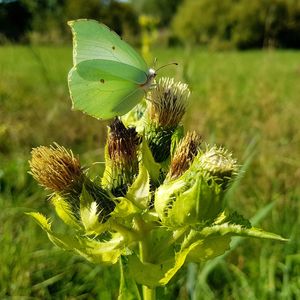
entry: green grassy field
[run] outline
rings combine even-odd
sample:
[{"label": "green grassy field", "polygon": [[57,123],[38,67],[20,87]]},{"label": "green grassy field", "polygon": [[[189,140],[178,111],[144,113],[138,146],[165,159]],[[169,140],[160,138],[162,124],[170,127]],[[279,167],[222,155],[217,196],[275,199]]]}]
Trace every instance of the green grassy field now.
[{"label": "green grassy field", "polygon": [[[289,243],[278,243],[251,239],[243,240],[223,259],[209,262],[205,265],[188,265],[172,283],[167,291],[162,288],[159,292],[162,299],[232,299],[300,299],[300,185],[300,132],[299,128],[300,110],[300,52],[286,51],[244,52],[207,52],[195,49],[189,52],[179,49],[155,50],[160,65],[175,60],[180,66],[166,68],[159,74],[174,77],[189,83],[192,91],[192,101],[184,122],[187,129],[195,129],[203,135],[205,141],[224,145],[233,152],[241,164],[249,164],[242,180],[229,202],[229,206],[249,218],[272,202],[275,206],[260,222],[261,227],[290,239]],[[27,173],[31,147],[47,145],[55,141],[79,154],[83,164],[88,166],[94,161],[102,161],[107,123],[98,121],[78,112],[72,112],[68,93],[66,76],[71,64],[71,48],[27,47],[7,47],[0,48],[0,197],[0,299],[115,299],[118,292],[118,267],[108,267],[94,266],[80,258],[55,248],[36,224],[23,213],[27,211],[37,210],[53,215],[46,194]],[[101,171],[98,165],[92,167],[93,175]]]}]

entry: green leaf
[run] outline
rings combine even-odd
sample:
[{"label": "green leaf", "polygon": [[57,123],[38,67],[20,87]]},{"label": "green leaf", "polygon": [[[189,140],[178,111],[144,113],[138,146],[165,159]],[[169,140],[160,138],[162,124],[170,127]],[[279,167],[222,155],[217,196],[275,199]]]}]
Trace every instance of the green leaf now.
[{"label": "green leaf", "polygon": [[171,156],[172,158],[178,145],[180,141],[184,136],[184,127],[180,125],[179,125],[174,132],[171,139],[171,145],[170,150]]},{"label": "green leaf", "polygon": [[223,223],[225,224],[210,226],[212,227],[206,227],[199,232],[200,237],[207,237],[212,235],[225,236],[223,235],[239,236],[269,239],[281,241],[286,241],[288,240],[276,234],[264,231],[260,229],[252,227],[253,228],[247,228],[242,225],[226,223]]},{"label": "green leaf", "polygon": [[171,269],[171,268],[174,263],[173,259],[168,262],[163,263],[159,264],[145,263],[140,261],[140,260],[137,256],[133,254],[134,255],[128,256],[128,269],[131,275],[137,283],[144,285],[146,285],[149,287],[155,287],[161,285],[163,285],[160,281],[164,276],[166,272]]},{"label": "green leaf", "polygon": [[136,283],[134,279],[130,276],[127,263],[126,258],[122,257],[120,259],[120,273],[121,277],[120,280],[120,284],[118,300],[141,300],[140,294]]},{"label": "green leaf", "polygon": [[222,192],[219,186],[211,180],[210,182],[200,174],[196,174],[191,185],[189,181],[184,176],[172,181],[166,182],[157,189],[155,196],[155,203],[154,201],[155,208],[161,219],[164,225],[173,228],[178,228],[183,226],[200,224],[204,221],[213,220],[222,209]]},{"label": "green leaf", "polygon": [[141,209],[140,209],[133,203],[128,199],[124,197],[120,197],[116,198],[116,206],[114,210],[111,214],[111,217],[115,217],[123,219],[126,218],[130,217],[131,218],[135,215],[141,212]]},{"label": "green leaf", "polygon": [[[222,255],[211,260],[205,263],[201,270],[199,274],[198,279],[200,281],[204,284],[206,284],[207,278],[210,272],[222,261],[223,261],[226,256],[238,246],[241,242],[245,240],[242,236],[236,236],[238,237],[233,237],[230,246],[230,250],[228,251]],[[253,225],[257,225],[262,219],[266,217],[266,215],[270,212],[273,207],[275,203],[276,202],[271,202],[256,213],[254,217],[252,217],[250,221]],[[220,222],[217,224],[221,224],[227,217],[224,212],[220,217]]]},{"label": "green leaf", "polygon": [[188,260],[194,262],[201,262],[206,261],[215,257],[219,256],[223,254],[228,250],[230,249],[231,236],[225,235],[227,236],[221,236],[211,237],[201,240],[201,242],[194,248],[189,252],[188,256]]},{"label": "green leaf", "polygon": [[159,163],[155,162],[155,161],[152,154],[150,149],[145,139],[143,139],[142,146],[142,162],[146,169],[147,169],[151,179],[152,180],[154,184],[159,184],[160,172],[161,167]]},{"label": "green leaf", "polygon": [[39,224],[42,229],[46,231],[46,232],[51,231],[51,223],[49,219],[48,219],[42,214],[38,212],[31,212],[27,213],[24,213],[34,218],[35,221]]},{"label": "green leaf", "polygon": [[149,199],[150,195],[150,179],[149,174],[147,170],[142,163],[139,166],[139,172],[137,177],[133,183],[128,189],[128,191],[126,195],[127,200],[128,199],[137,206],[142,209],[144,209],[148,208]]},{"label": "green leaf", "polygon": [[78,235],[73,236],[69,234],[62,234],[56,233],[51,230],[51,224],[46,217],[39,213],[32,212],[27,214],[34,218],[39,225],[47,232],[48,236],[52,243],[59,247],[63,249],[80,255],[89,261],[94,263],[107,264],[113,264],[117,262],[123,250],[123,237],[118,234],[114,234],[111,240],[104,242],[97,241],[93,239],[87,237],[77,236]]},{"label": "green leaf", "polygon": [[84,226],[87,233],[88,234],[99,234],[106,230],[108,226],[108,223],[102,223],[101,216],[101,211],[98,211],[98,206],[91,195],[89,194],[84,186],[82,190],[82,193],[80,197],[80,212],[81,220]]},{"label": "green leaf", "polygon": [[139,258],[135,255],[128,256],[128,263],[130,274],[134,277],[137,282],[141,284],[146,285],[152,288],[157,286],[166,285],[174,276],[183,265],[185,263],[186,259],[190,252],[197,248],[203,241],[199,240],[195,242],[187,246],[187,247],[172,255],[168,261],[166,261],[154,264],[152,263],[141,262]]},{"label": "green leaf", "polygon": [[75,216],[72,210],[72,208],[69,202],[64,198],[59,195],[55,195],[51,200],[51,201],[55,208],[57,214],[64,223],[75,229],[80,230],[82,229],[82,226],[78,219]]}]

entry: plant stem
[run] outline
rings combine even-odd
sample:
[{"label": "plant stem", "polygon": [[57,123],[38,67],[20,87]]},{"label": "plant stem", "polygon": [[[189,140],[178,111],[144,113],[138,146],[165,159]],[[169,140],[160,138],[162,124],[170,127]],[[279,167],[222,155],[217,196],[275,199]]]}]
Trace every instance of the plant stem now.
[{"label": "plant stem", "polygon": [[[149,257],[149,250],[150,250],[148,246],[147,239],[143,239],[140,243],[139,245],[140,247],[140,258],[142,262],[147,262]],[[156,289],[154,288],[149,288],[148,286],[144,285],[142,286],[143,296],[143,300],[155,300],[156,298]]]},{"label": "plant stem", "polygon": [[[148,242],[147,235],[147,227],[143,220],[139,218],[138,218],[134,220],[137,227],[137,228],[143,238],[139,243],[140,259],[143,262],[152,262],[148,260],[151,258],[149,256],[151,250]],[[155,300],[156,298],[156,289],[154,288],[149,288],[148,286],[144,285],[142,287],[143,296],[143,300]]]},{"label": "plant stem", "polygon": [[156,298],[156,289],[154,288],[152,289],[144,285],[142,288],[143,292],[143,300],[155,300]]}]

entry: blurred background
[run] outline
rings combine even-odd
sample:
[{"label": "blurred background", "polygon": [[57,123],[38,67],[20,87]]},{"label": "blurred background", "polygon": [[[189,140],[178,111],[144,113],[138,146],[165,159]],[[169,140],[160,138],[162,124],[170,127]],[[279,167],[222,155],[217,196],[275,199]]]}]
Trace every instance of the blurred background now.
[{"label": "blurred background", "polygon": [[290,239],[288,243],[237,239],[233,241],[234,249],[225,256],[202,265],[191,264],[182,270],[168,288],[159,290],[160,299],[300,299],[300,185],[300,132],[299,128],[300,74],[300,22],[300,0],[136,0],[128,1],[98,0],[1,0],[0,5],[0,257],[0,299],[116,299],[118,292],[118,266],[108,267],[95,266],[53,246],[41,230],[24,212],[38,210],[55,218],[46,194],[27,173],[31,147],[50,144],[55,141],[79,154],[83,164],[90,167],[92,176],[101,174],[101,164],[92,164],[103,161],[103,148],[106,136],[106,122],[98,121],[79,112],[72,112],[67,83],[67,74],[72,65],[72,49],[71,34],[66,21],[79,18],[93,18],[105,23],[141,52],[151,67],[156,57],[159,65],[175,61],[179,63],[179,67],[169,67],[161,70],[159,76],[166,75],[188,83],[192,91],[191,104],[184,121],[186,129],[197,130],[207,142],[223,145],[232,151],[245,170],[245,174],[230,197],[229,206],[266,230],[274,232]]}]

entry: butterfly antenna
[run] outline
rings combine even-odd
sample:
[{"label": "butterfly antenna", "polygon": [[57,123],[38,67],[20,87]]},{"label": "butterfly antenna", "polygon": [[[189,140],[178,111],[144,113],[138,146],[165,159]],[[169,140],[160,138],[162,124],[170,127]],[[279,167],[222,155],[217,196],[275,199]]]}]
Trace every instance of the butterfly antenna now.
[{"label": "butterfly antenna", "polygon": [[171,65],[176,65],[177,67],[178,63],[174,62],[170,63],[169,63],[162,66],[155,70],[156,72],[165,67]]}]

